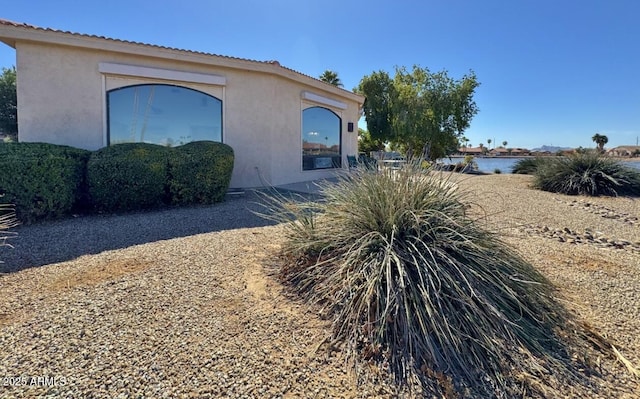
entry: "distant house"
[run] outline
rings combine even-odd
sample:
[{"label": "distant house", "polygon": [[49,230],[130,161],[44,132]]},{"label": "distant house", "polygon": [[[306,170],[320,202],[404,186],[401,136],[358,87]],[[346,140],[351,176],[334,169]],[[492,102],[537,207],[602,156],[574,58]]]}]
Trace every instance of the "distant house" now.
[{"label": "distant house", "polygon": [[497,147],[499,148],[495,148],[489,151],[489,154],[495,156],[501,156],[510,155],[509,150],[503,147]]},{"label": "distant house", "polygon": [[529,154],[536,156],[547,156],[552,155],[555,154],[550,151],[546,150],[541,150],[543,151],[537,150],[539,151],[533,151]]},{"label": "distant house", "polygon": [[347,156],[358,154],[357,124],[364,101],[363,97],[282,66],[276,61],[256,61],[45,28],[0,19],[0,41],[16,50],[19,140],[67,145],[92,150],[122,142],[146,142],[172,146],[198,140],[211,140],[226,143],[234,149],[235,157],[231,188],[261,187],[265,183],[278,185],[329,177],[334,170],[348,167]]},{"label": "distant house", "polygon": [[531,151],[527,149],[519,148],[514,148],[512,149],[511,150],[511,155],[514,156],[524,156],[531,155]]},{"label": "distant house", "polygon": [[483,155],[486,153],[486,148],[482,145],[478,147],[462,147],[458,149],[459,153],[463,155],[472,155],[476,156]]},{"label": "distant house", "polygon": [[564,156],[570,156],[574,155],[578,153],[578,150],[574,149],[568,149],[564,150],[561,150],[558,152]]},{"label": "distant house", "polygon": [[640,146],[620,146],[613,148],[606,151],[606,155],[617,157],[640,157]]}]

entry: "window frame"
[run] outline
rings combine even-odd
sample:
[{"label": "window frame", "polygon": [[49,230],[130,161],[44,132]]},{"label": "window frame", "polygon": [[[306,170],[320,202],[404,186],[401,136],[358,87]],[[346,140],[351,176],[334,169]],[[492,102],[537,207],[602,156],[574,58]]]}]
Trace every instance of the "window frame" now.
[{"label": "window frame", "polygon": [[[168,82],[148,81],[145,79],[125,79],[127,78],[121,80],[123,84],[117,84],[113,87],[107,90],[105,84],[105,130],[104,134],[105,145],[109,146],[113,145],[111,141],[111,115],[109,103],[110,103],[110,94],[115,91],[130,89],[143,86],[153,86],[174,87],[191,91],[210,97],[220,102],[220,111],[219,115],[220,123],[220,141],[218,142],[224,143],[225,134],[224,121],[224,100],[212,94],[197,88],[191,87],[181,82]],[[155,144],[162,145],[161,143],[153,143]],[[211,139],[211,141],[216,141],[218,140]]]},{"label": "window frame", "polygon": [[[315,104],[306,104],[303,102],[301,111],[300,140],[300,147],[301,151],[300,153],[301,171],[306,172],[323,171],[339,169],[343,169],[343,125],[342,127],[343,118],[342,113],[331,108],[325,103],[320,103],[323,105]],[[319,158],[331,158],[331,166],[316,168],[305,168],[305,157],[309,157],[309,155],[305,155],[304,150],[304,112],[313,108],[321,109],[329,112],[337,118],[338,126],[338,155],[322,157],[316,157]]]},{"label": "window frame", "polygon": [[101,75],[102,85],[102,146],[109,146],[108,129],[109,131],[107,100],[109,91],[116,89],[139,84],[169,84],[196,90],[219,99],[222,103],[221,127],[222,131],[221,137],[223,144],[225,140],[226,90],[227,79],[225,75],[207,72],[176,70],[140,65],[136,65],[107,62],[99,62],[97,66],[98,71]]}]

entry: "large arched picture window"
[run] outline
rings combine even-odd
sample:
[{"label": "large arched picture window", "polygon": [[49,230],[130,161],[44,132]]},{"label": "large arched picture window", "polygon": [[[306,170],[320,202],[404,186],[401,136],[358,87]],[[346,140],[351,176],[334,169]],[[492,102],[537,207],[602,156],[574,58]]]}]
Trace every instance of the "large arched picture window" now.
[{"label": "large arched picture window", "polygon": [[170,146],[177,146],[188,142],[201,140],[222,141],[222,101],[217,98],[202,92],[179,86],[160,84],[144,84],[115,89],[108,92],[107,96],[108,118],[108,145],[129,142],[144,142]]},{"label": "large arched picture window", "polygon": [[328,109],[321,107],[312,107],[303,110],[302,117],[302,156],[303,170],[308,170],[334,168],[341,168],[341,118],[333,112]]}]

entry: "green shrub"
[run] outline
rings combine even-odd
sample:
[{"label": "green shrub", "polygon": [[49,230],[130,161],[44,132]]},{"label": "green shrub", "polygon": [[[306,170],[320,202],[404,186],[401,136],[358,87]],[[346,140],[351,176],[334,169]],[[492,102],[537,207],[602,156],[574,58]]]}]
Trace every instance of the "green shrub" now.
[{"label": "green shrub", "polygon": [[178,147],[172,148],[169,160],[169,175],[168,184],[172,204],[208,204],[222,201],[229,187],[234,159],[233,151],[229,145],[210,141],[199,141],[189,143]]},{"label": "green shrub", "polygon": [[627,195],[632,196],[640,196],[640,172],[634,170],[621,164],[617,160],[593,153],[587,153],[573,155],[568,157],[556,158],[543,163],[536,169],[534,187],[547,191],[570,195],[609,196]]},{"label": "green shrub", "polygon": [[321,201],[291,200],[283,196],[267,195],[263,216],[278,221],[287,221],[287,239],[283,247],[281,277],[310,302],[320,304],[334,323],[332,341],[344,342],[347,358],[358,366],[374,361],[387,368],[401,385],[410,386],[416,380],[430,396],[442,397],[448,381],[465,397],[509,397],[521,394],[526,384],[519,378],[524,375],[546,378],[545,373],[570,378],[574,375],[557,332],[564,326],[565,312],[552,298],[550,283],[527,262],[467,214],[468,207],[454,184],[437,173],[420,173],[420,168],[408,166],[394,173],[358,171],[342,178],[337,184],[323,186]]},{"label": "green shrub", "polygon": [[166,188],[167,170],[170,149],[159,145],[143,143],[122,143],[103,148],[91,154],[87,168],[87,179],[89,196],[94,208],[99,211],[123,211],[145,209],[158,207],[169,201]]},{"label": "green shrub", "polygon": [[34,221],[59,217],[68,214],[78,205],[81,198],[85,174],[86,163],[90,153],[87,151],[70,147],[43,143],[4,143],[0,144],[0,168],[7,173],[0,174],[0,203],[8,203],[15,204],[17,217],[23,223],[29,223]]},{"label": "green shrub", "polygon": [[502,173],[500,169],[499,168],[495,168],[497,169],[494,169],[494,173],[496,174],[500,174]]},{"label": "green shrub", "polygon": [[539,157],[533,158],[524,158],[517,161],[514,165],[512,169],[512,173],[517,174],[530,174],[530,175],[534,174],[537,169],[539,165],[545,162],[545,158]]}]

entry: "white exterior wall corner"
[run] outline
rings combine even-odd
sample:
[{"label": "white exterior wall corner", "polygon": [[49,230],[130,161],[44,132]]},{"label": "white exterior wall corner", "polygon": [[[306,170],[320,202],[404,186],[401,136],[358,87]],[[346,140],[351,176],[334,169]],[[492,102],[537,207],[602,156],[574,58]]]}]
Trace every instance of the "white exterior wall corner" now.
[{"label": "white exterior wall corner", "polygon": [[[333,110],[342,117],[342,159],[346,168],[346,155],[357,154],[357,122],[363,98],[290,71],[272,73],[276,65],[264,64],[252,69],[236,68],[227,60],[220,66],[194,61],[202,56],[175,57],[163,58],[165,50],[156,57],[102,50],[22,41],[16,40],[19,134],[20,141],[45,142],[95,150],[106,145],[106,111],[105,90],[114,85],[113,79],[130,79],[133,84],[143,82],[162,82],[162,77],[139,78],[101,73],[99,64],[117,64],[216,76],[223,85],[174,81],[174,83],[206,92],[223,100],[223,141],[234,149],[235,160],[231,183],[232,188],[260,187],[266,184],[278,185],[333,176],[336,170],[302,171],[301,109],[309,105],[301,93],[308,92],[330,99],[337,104],[321,105]],[[347,132],[347,122],[354,122],[354,133]]]}]

